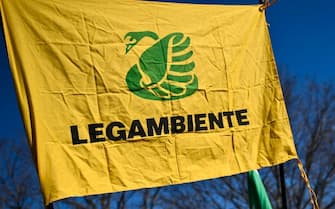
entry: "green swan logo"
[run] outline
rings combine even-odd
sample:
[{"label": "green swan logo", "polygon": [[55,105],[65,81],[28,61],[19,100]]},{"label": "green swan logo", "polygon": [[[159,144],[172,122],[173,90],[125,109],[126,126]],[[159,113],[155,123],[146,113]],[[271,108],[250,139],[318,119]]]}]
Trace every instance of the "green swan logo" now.
[{"label": "green swan logo", "polygon": [[130,90],[136,95],[143,98],[153,100],[173,100],[183,98],[192,95],[198,88],[198,81],[197,77],[194,73],[195,64],[192,59],[193,52],[190,48],[190,38],[179,32],[171,33],[160,39],[154,32],[148,31],[143,31],[141,32],[130,32],[126,34],[124,38],[126,43],[126,54],[142,39],[145,37],[153,38],[154,44],[142,53],[137,63],[132,66],[128,72],[126,78],[126,82]]}]

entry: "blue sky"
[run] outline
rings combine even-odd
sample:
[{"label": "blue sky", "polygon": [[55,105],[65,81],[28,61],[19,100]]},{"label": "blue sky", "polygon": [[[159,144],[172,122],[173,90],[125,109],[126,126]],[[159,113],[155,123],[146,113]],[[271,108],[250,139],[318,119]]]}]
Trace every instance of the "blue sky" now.
[{"label": "blue sky", "polygon": [[[310,0],[300,1],[278,0],[277,3],[267,10],[267,18],[274,51],[279,70],[284,68],[297,77],[299,82],[303,82],[306,77],[317,80],[318,82],[335,81],[335,63],[334,65],[335,56],[333,52],[335,48],[335,29],[333,21],[335,18],[335,1],[327,1],[327,4]],[[11,76],[6,54],[3,37],[1,35],[0,44],[0,96],[1,100],[0,105],[0,144],[2,139],[9,139],[14,140],[21,144],[24,139],[24,130],[17,103],[13,83]],[[223,2],[236,3],[257,3],[257,1],[245,0],[213,0],[207,1],[192,1],[195,2],[206,2],[219,3]],[[191,2],[186,0],[183,2]]]},{"label": "blue sky", "polygon": [[333,26],[335,2],[329,0],[326,5],[316,1],[309,0],[301,1],[295,1],[281,0],[268,10],[267,14],[273,46],[278,66],[286,65],[289,71],[291,71],[301,79],[307,74],[321,82],[326,81],[334,81],[335,77],[334,65],[334,60],[335,56],[333,50],[335,46],[335,30]]}]

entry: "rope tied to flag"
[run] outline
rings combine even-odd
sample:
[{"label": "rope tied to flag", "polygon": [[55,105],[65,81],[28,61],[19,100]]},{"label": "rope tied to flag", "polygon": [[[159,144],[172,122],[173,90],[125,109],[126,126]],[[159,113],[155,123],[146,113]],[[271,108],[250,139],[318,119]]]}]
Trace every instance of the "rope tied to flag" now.
[{"label": "rope tied to flag", "polygon": [[265,10],[269,7],[273,5],[278,1],[276,0],[270,0],[272,1],[268,0],[265,0],[263,4],[261,5],[259,9],[261,12]]},{"label": "rope tied to flag", "polygon": [[305,183],[308,189],[310,198],[310,201],[313,206],[313,209],[319,209],[319,207],[316,194],[315,193],[311,186],[307,175],[303,167],[303,165],[300,159],[298,157],[297,162],[298,166],[301,173],[301,176]]}]

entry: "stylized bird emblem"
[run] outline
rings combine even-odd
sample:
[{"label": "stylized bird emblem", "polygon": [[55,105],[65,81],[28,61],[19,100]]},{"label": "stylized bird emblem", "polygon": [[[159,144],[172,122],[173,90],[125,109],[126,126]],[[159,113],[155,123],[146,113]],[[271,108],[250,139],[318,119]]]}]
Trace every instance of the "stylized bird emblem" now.
[{"label": "stylized bird emblem", "polygon": [[139,58],[138,62],[131,67],[126,77],[126,81],[130,90],[135,94],[143,98],[155,100],[172,100],[187,97],[194,93],[198,87],[198,81],[197,77],[194,73],[195,64],[192,59],[193,52],[190,48],[190,38],[179,32],[171,33],[160,39],[156,33],[149,31],[144,31],[140,32],[130,32],[126,34],[124,38],[126,43],[126,54],[130,52],[144,37],[150,37],[155,43],[144,51]]}]

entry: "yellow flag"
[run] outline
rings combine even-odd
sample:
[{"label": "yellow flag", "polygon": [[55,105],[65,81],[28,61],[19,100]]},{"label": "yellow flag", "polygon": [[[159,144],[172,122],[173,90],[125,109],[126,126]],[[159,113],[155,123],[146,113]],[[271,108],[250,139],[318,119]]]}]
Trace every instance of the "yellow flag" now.
[{"label": "yellow flag", "polygon": [[35,156],[43,192],[47,203],[67,197],[104,193],[183,183],[231,175],[281,163],[297,157],[269,38],[264,12],[259,11],[259,5],[247,6],[199,5],[126,0],[33,0],[1,0],[1,11],[9,58],[26,129]]}]

